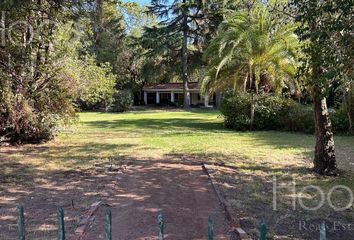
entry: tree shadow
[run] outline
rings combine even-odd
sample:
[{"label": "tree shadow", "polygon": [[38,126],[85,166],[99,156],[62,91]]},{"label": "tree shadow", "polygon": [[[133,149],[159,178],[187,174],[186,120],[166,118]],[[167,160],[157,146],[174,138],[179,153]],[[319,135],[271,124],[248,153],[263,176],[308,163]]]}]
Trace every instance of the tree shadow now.
[{"label": "tree shadow", "polygon": [[[316,239],[319,235],[319,229],[308,230],[308,225],[319,226],[322,222],[326,222],[327,226],[333,226],[339,222],[342,224],[352,224],[347,214],[352,215],[354,209],[352,208],[345,212],[337,212],[330,208],[325,204],[315,212],[303,209],[297,199],[301,198],[305,206],[317,206],[320,200],[318,196],[313,198],[307,194],[296,195],[305,187],[311,185],[320,186],[326,193],[330,187],[342,184],[343,180],[350,181],[345,176],[327,181],[322,177],[314,175],[310,168],[304,166],[296,167],[291,165],[283,167],[269,165],[253,164],[247,164],[237,167],[223,166],[217,165],[210,165],[212,175],[221,190],[222,195],[229,203],[234,215],[241,219],[241,225],[255,240],[260,237],[260,226],[262,222],[266,222],[269,236],[276,236],[282,239]],[[347,230],[342,230],[334,231],[330,227],[326,235],[332,239],[350,239],[352,232]],[[299,223],[307,225],[304,230],[299,229]],[[293,209],[294,200],[296,204],[296,210]],[[354,190],[352,185],[346,185]],[[292,187],[293,186],[296,192],[295,196]],[[274,200],[276,203],[276,209],[274,209]],[[296,185],[292,185],[293,178]],[[276,177],[276,182],[273,181],[273,177]]]},{"label": "tree shadow", "polygon": [[[34,156],[47,162],[61,161],[62,162],[70,162],[71,166],[75,168],[92,161],[100,160],[106,156],[102,153],[109,153],[106,158],[113,157],[120,152],[138,146],[135,144],[119,144],[97,143],[90,143],[92,142],[84,143],[81,142],[76,145],[73,144],[67,145],[35,146],[25,146],[20,149],[18,148],[13,148],[3,149],[0,153],[0,159],[7,159],[8,156],[15,155],[22,155],[24,159],[33,157]],[[19,164],[17,163],[10,163],[13,164]]]},{"label": "tree shadow", "polygon": [[172,130],[170,129],[179,130],[207,131],[229,131],[224,129],[222,123],[221,123],[193,118],[176,118],[160,119],[142,118],[137,119],[124,119],[105,121],[95,121],[82,123],[90,127],[105,129],[126,129],[133,128],[137,131],[152,130]]},{"label": "tree shadow", "polygon": [[[25,176],[20,180],[31,182],[31,185],[3,183],[5,187],[0,193],[0,239],[16,239],[17,235],[16,212],[15,208],[18,203],[25,207],[27,239],[55,239],[57,235],[57,228],[56,209],[61,206],[65,212],[65,223],[68,240],[73,238],[75,229],[79,223],[80,217],[91,204],[99,200],[111,206],[115,223],[114,231],[119,233],[123,239],[141,239],[156,235],[156,218],[160,209],[164,209],[167,219],[167,234],[174,239],[180,238],[179,231],[183,229],[182,235],[187,239],[189,235],[199,239],[206,231],[208,214],[214,215],[216,221],[215,234],[222,234],[224,223],[217,200],[213,194],[206,178],[203,174],[200,166],[189,165],[185,167],[181,165],[144,161],[137,161],[132,159],[127,163],[121,163],[117,160],[112,166],[103,163],[85,171],[75,170],[41,170],[34,166],[21,163],[11,166],[32,174],[32,176]],[[93,228],[94,234],[92,239],[103,239],[103,233],[104,219],[96,218],[97,228]],[[196,216],[195,208],[199,209]],[[190,225],[184,225],[188,221]]]}]

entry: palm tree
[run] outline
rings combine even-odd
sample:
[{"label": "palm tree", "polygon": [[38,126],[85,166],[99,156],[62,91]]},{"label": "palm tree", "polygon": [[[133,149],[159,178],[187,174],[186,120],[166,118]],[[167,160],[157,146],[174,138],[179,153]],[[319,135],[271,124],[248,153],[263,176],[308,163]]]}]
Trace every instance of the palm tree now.
[{"label": "palm tree", "polygon": [[293,23],[287,23],[279,24],[279,22],[266,5],[260,4],[248,12],[243,11],[239,12],[231,11],[226,13],[224,22],[220,26],[218,34],[212,41],[209,47],[204,54],[204,58],[208,63],[209,69],[207,77],[203,81],[202,90],[213,92],[217,90],[233,88],[235,90],[244,90],[253,89],[257,92],[267,92],[271,90],[279,92],[285,87],[287,87],[294,91],[298,88],[294,76],[296,72],[297,60],[297,55],[300,45],[294,31],[296,27]]}]

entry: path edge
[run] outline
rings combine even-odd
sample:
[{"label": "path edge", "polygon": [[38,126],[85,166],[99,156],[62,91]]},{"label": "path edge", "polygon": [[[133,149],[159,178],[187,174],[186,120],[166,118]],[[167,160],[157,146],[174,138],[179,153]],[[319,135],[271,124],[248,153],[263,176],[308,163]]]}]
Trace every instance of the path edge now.
[{"label": "path edge", "polygon": [[252,239],[241,227],[240,220],[232,215],[231,207],[229,203],[222,197],[221,192],[218,185],[213,177],[212,177],[210,169],[208,164],[204,163],[202,163],[202,167],[204,172],[205,172],[208,177],[215,192],[220,203],[226,214],[226,217],[230,224],[231,230],[238,235],[241,240],[252,240]]},{"label": "path edge", "polygon": [[80,222],[77,227],[74,233],[75,233],[75,235],[74,239],[77,240],[83,240],[91,225],[94,221],[95,219],[95,215],[99,208],[103,206],[109,207],[109,205],[104,203],[101,201],[97,201],[90,205],[89,209],[80,217]]}]

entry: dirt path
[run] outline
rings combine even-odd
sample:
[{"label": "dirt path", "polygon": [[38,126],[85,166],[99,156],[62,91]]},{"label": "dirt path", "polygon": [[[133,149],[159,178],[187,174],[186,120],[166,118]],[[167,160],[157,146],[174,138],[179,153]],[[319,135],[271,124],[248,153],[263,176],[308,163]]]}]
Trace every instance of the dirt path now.
[{"label": "dirt path", "polygon": [[[203,172],[201,166],[193,166],[181,164],[153,163],[138,164],[129,165],[122,173],[118,173],[115,186],[116,190],[114,194],[110,197],[109,203],[112,209],[113,223],[113,239],[118,240],[129,240],[156,239],[157,233],[157,216],[160,210],[163,210],[165,217],[165,235],[166,239],[181,240],[199,239],[207,239],[207,224],[208,216],[211,215],[214,220],[214,235],[216,240],[231,239],[227,232],[227,225],[222,209],[207,177]],[[103,239],[103,213],[102,209],[97,217],[94,225],[85,238],[91,240]]]}]

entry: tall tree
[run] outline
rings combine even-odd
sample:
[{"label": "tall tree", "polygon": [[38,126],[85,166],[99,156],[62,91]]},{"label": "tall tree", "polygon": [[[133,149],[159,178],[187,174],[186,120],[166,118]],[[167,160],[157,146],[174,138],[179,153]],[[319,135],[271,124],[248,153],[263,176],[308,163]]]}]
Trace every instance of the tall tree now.
[{"label": "tall tree", "polygon": [[124,41],[125,35],[124,18],[119,6],[120,3],[116,0],[95,0],[95,3],[91,20],[92,21],[93,39],[91,48],[94,55],[95,53],[98,63],[110,63],[113,68],[114,73],[118,73],[115,64],[117,60],[117,56],[122,49],[120,47]]},{"label": "tall tree", "polygon": [[156,73],[145,74],[144,70],[144,66],[147,67],[149,61],[145,54],[146,50],[142,45],[141,39],[145,27],[151,27],[157,23],[155,16],[147,13],[147,8],[142,6],[134,2],[129,2],[125,3],[121,3],[119,7],[124,16],[124,19],[126,31],[126,36],[123,41],[123,42],[119,47],[119,52],[116,63],[118,75],[117,89],[128,89],[134,96],[134,104],[143,104],[142,91],[143,86],[148,80],[151,75],[156,75]]},{"label": "tall tree", "polygon": [[40,141],[52,137],[54,128],[59,121],[74,113],[74,109],[71,100],[72,92],[68,82],[58,74],[60,68],[53,44],[55,37],[57,23],[63,22],[77,13],[79,0],[75,4],[69,1],[36,0],[38,1],[0,1],[0,8],[5,14],[2,24],[7,34],[3,44],[0,49],[0,73],[1,77],[0,92],[0,134],[4,140],[15,142],[28,141]]},{"label": "tall tree", "polygon": [[[189,79],[189,75],[192,70],[188,68],[193,66],[197,62],[193,55],[199,55],[205,45],[208,36],[214,22],[209,21],[210,17],[220,14],[216,11],[212,11],[217,8],[212,2],[197,0],[176,0],[170,3],[163,0],[153,0],[149,8],[150,12],[153,13],[161,19],[158,26],[146,29],[145,38],[148,46],[154,51],[159,53],[159,58],[164,57],[167,63],[171,66],[175,66],[178,59],[180,63],[180,71],[175,71],[180,73],[180,79],[182,79],[184,88],[184,107],[189,108],[190,102],[190,98],[188,86]],[[156,41],[151,41],[154,37]]]},{"label": "tall tree", "polygon": [[300,44],[294,32],[296,25],[292,23],[279,23],[275,13],[271,12],[276,3],[270,0],[267,4],[263,3],[256,4],[250,9],[235,11],[230,10],[225,15],[225,19],[220,26],[217,36],[214,38],[206,51],[204,57],[208,64],[209,73],[203,82],[202,89],[214,92],[220,90],[232,88],[236,91],[246,91],[254,88],[256,93],[273,91],[280,92],[286,86],[294,92],[299,87],[295,78],[297,63],[298,53],[300,49]]},{"label": "tall tree", "polygon": [[314,171],[323,175],[337,175],[337,166],[335,152],[335,147],[331,123],[327,107],[326,98],[335,81],[341,82],[342,85],[352,81],[353,77],[353,38],[352,34],[353,12],[353,0],[340,0],[336,1],[324,0],[292,0],[292,6],[296,17],[296,21],[300,23],[297,33],[302,41],[307,44],[303,50],[305,57],[303,60],[302,73],[311,75],[308,84],[312,93],[315,116],[316,142],[314,164]]}]

